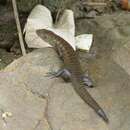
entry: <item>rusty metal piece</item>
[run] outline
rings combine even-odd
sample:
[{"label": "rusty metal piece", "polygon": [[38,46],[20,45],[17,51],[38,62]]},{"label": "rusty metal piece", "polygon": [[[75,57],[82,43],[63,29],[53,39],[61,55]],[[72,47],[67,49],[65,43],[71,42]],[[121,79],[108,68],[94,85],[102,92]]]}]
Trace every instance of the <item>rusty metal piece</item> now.
[{"label": "rusty metal piece", "polygon": [[122,0],[120,1],[122,9],[129,10],[130,12],[130,0]]}]

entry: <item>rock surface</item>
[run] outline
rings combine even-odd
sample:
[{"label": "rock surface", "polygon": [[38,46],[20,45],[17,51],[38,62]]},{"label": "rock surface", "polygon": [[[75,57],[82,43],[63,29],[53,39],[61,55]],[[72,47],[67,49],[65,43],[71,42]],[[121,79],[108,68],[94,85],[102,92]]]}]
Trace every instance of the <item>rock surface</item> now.
[{"label": "rock surface", "polygon": [[129,22],[130,18],[129,12],[125,12],[121,11],[122,12],[115,13],[112,15],[106,15],[98,17],[92,20],[82,19],[84,20],[77,20],[76,24],[77,30],[77,34],[82,33],[92,33],[94,36],[94,42],[90,52],[90,57],[85,56],[87,55],[81,56],[83,61],[88,59],[88,70],[90,71],[91,75],[94,79],[95,85],[98,89],[103,94],[102,97],[106,98],[105,104],[110,107],[106,108],[106,110],[110,112],[108,112],[110,119],[109,129],[112,130],[118,129],[119,130],[125,130],[130,129],[129,121],[130,119],[130,104],[129,100],[130,96],[129,97],[130,86],[129,88],[130,80],[130,75],[129,77],[130,71],[130,65],[129,56],[130,48],[129,50],[130,45],[129,41],[130,37],[129,38],[130,34],[129,28],[130,28]]},{"label": "rock surface", "polygon": [[[93,33],[95,37],[93,46],[90,52],[90,57],[85,53],[81,56],[81,60],[86,71],[86,64],[87,64],[89,72],[94,82],[96,87],[88,90],[95,99],[102,107],[108,116],[110,123],[106,124],[100,119],[90,107],[83,102],[81,98],[77,95],[72,86],[71,83],[64,83],[63,79],[57,78],[49,79],[51,78],[46,76],[48,72],[57,70],[62,67],[61,61],[56,54],[52,48],[40,49],[36,50],[29,54],[15,61],[7,67],[2,71],[0,73],[0,80],[1,78],[0,87],[0,109],[1,115],[6,112],[11,112],[13,116],[4,118],[0,117],[0,129],[3,130],[45,130],[118,130],[129,130],[130,128],[129,119],[130,121],[130,90],[129,61],[128,57],[129,51],[129,44],[128,40],[129,34],[129,29],[123,30],[129,27],[130,16],[125,13],[120,13],[119,15],[115,14],[112,16],[108,15],[100,17],[98,17],[94,20],[85,20],[77,21],[77,33],[82,33],[86,32]],[[120,62],[122,58],[124,61]]]}]

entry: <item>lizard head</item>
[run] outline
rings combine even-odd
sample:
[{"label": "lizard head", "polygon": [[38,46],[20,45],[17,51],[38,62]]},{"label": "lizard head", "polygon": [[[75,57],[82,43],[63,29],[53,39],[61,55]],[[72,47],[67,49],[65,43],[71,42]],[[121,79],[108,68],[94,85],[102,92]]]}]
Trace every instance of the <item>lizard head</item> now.
[{"label": "lizard head", "polygon": [[48,42],[49,34],[48,36],[47,30],[43,29],[38,29],[40,30],[36,30],[36,34],[43,40],[47,42]]}]

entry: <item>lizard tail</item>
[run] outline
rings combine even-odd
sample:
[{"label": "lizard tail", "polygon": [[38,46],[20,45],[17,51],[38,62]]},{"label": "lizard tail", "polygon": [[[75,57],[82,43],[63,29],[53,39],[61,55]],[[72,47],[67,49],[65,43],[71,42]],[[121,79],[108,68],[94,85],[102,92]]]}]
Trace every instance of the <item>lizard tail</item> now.
[{"label": "lizard tail", "polygon": [[77,83],[76,85],[75,82],[72,81],[73,85],[74,83],[74,88],[77,93],[84,101],[85,102],[93,109],[94,109],[95,112],[107,123],[109,123],[109,121],[105,113],[101,107],[99,105],[94,99],[94,97],[93,99],[91,95],[90,95],[85,87],[86,86],[80,85]]}]

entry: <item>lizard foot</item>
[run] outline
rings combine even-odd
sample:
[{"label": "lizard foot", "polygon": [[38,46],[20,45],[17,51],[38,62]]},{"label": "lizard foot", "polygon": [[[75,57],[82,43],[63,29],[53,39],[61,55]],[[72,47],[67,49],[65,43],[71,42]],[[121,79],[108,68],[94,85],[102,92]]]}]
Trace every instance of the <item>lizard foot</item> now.
[{"label": "lizard foot", "polygon": [[56,72],[49,72],[47,76],[50,76],[51,78],[60,77],[66,82],[70,82],[71,77],[71,73],[66,69],[61,69]]},{"label": "lizard foot", "polygon": [[84,85],[90,88],[93,88],[94,87],[92,81],[88,76],[84,75],[81,77]]}]

